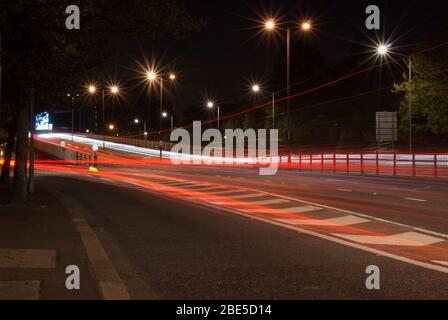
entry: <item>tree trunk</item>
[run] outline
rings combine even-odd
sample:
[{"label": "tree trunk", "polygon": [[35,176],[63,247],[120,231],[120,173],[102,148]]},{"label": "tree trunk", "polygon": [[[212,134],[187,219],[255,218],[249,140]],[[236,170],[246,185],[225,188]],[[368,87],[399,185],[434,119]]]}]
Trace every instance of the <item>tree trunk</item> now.
[{"label": "tree trunk", "polygon": [[28,145],[28,112],[27,107],[22,107],[18,114],[18,123],[17,140],[16,149],[15,166],[14,175],[13,198],[14,203],[22,203],[26,201],[28,195],[27,176]]},{"label": "tree trunk", "polygon": [[2,166],[2,170],[0,180],[1,184],[9,185],[10,181],[10,171],[11,161],[14,150],[16,134],[17,134],[17,126],[16,119],[13,118],[8,121],[8,137],[4,157],[4,161]]}]

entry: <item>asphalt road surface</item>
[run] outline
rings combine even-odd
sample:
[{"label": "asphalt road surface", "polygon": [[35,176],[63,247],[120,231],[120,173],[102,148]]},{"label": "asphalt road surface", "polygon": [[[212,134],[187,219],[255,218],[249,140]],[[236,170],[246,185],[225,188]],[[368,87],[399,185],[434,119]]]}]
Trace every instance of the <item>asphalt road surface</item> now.
[{"label": "asphalt road surface", "polygon": [[[144,299],[402,299],[412,298],[448,299],[448,276],[443,270],[443,264],[426,263],[422,254],[435,253],[439,262],[448,261],[443,235],[448,229],[446,196],[448,189],[446,182],[418,180],[324,175],[320,174],[283,172],[272,178],[258,177],[251,169],[185,168],[155,166],[148,168],[103,168],[103,175],[85,174],[74,172],[41,172],[38,179],[40,185],[60,192],[83,207],[89,223],[95,231],[128,290],[131,298]],[[366,243],[358,244],[352,239],[346,243],[324,228],[339,228],[338,232],[356,233],[352,230],[341,230],[351,225],[345,216],[343,225],[306,226],[279,222],[278,218],[271,220],[259,215],[241,214],[222,198],[229,194],[240,201],[258,200],[260,206],[279,206],[283,209],[291,207],[291,196],[314,204],[306,206],[302,203],[299,208],[318,206],[320,217],[331,218],[337,209],[356,210],[356,219],[364,219],[366,235],[380,229],[399,234],[414,232],[413,237],[398,241],[411,241],[385,248],[378,244]],[[381,290],[367,290],[365,283],[368,276],[365,271],[369,265],[379,266],[381,273]],[[252,195],[253,188],[273,195]],[[415,226],[435,233],[424,233],[424,239]],[[224,188],[249,188],[233,192]],[[202,202],[205,198],[214,200],[206,203]],[[311,208],[309,219],[315,217]],[[206,181],[206,186],[194,185]],[[417,241],[430,241],[423,245]],[[250,207],[255,213],[259,208]],[[381,221],[370,221],[376,217]],[[163,184],[165,177],[169,182]]]}]

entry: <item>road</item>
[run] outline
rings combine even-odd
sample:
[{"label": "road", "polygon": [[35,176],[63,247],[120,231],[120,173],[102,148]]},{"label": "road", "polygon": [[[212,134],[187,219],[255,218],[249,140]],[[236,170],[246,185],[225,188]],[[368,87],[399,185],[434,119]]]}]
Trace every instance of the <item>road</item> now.
[{"label": "road", "polygon": [[[256,169],[220,167],[180,167],[154,162],[137,165],[130,158],[129,165],[124,165],[127,155],[107,153],[121,164],[102,165],[98,173],[89,173],[86,167],[54,165],[41,165],[38,183],[69,197],[83,208],[132,298],[193,299],[390,299],[398,298],[448,299],[448,268],[448,180],[437,180],[347,175],[282,170],[274,177],[260,177]],[[366,268],[372,265],[378,266],[381,272],[381,290],[366,290]]]}]

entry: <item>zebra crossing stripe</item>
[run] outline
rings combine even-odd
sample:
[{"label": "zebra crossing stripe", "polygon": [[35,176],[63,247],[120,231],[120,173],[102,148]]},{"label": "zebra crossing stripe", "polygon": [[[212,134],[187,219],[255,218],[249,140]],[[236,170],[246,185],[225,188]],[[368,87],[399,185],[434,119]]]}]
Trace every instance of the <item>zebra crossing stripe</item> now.
[{"label": "zebra crossing stripe", "polygon": [[206,187],[195,189],[197,190],[206,191],[209,192],[207,191],[219,190],[224,189],[227,187],[221,186],[217,186],[215,187]]},{"label": "zebra crossing stripe", "polygon": [[377,236],[357,235],[337,234],[333,234],[333,236],[349,240],[355,242],[365,244],[376,245],[399,246],[410,246],[421,247],[435,244],[440,243],[446,240],[415,232],[407,232],[404,233],[386,236]]},{"label": "zebra crossing stripe", "polygon": [[298,225],[319,226],[347,226],[365,223],[370,222],[370,220],[365,219],[353,216],[346,216],[342,217],[329,219],[274,219],[277,221],[288,224],[293,225]]},{"label": "zebra crossing stripe", "polygon": [[264,194],[247,194],[245,195],[235,196],[231,196],[232,199],[249,199],[253,198],[262,197],[266,195]]},{"label": "zebra crossing stripe", "polygon": [[185,186],[189,185],[189,183],[183,182],[163,182],[164,185],[173,186]]},{"label": "zebra crossing stripe", "polygon": [[226,195],[235,193],[248,192],[244,190],[228,190],[226,191],[213,192],[213,195]]},{"label": "zebra crossing stripe", "polygon": [[277,213],[288,213],[292,214],[297,213],[297,214],[323,210],[322,208],[311,206],[302,206],[300,207],[283,208],[269,209],[245,209],[243,210],[247,213],[268,213],[274,211]]},{"label": "zebra crossing stripe", "polygon": [[255,205],[265,205],[280,204],[287,203],[291,202],[289,200],[281,199],[272,199],[270,200],[259,201],[251,202],[248,204]]},{"label": "zebra crossing stripe", "polygon": [[56,250],[47,250],[25,249],[0,249],[0,268],[15,268],[38,269],[47,269],[56,268],[56,264],[57,254]]}]

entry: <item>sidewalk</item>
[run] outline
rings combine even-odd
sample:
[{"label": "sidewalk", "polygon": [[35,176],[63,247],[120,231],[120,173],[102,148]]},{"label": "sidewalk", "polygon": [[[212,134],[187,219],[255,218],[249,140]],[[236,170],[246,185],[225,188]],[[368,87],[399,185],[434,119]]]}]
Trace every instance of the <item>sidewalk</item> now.
[{"label": "sidewalk", "polygon": [[[35,194],[27,205],[6,205],[0,202],[0,300],[21,299],[56,299],[61,300],[80,299],[100,299],[97,288],[93,278],[83,244],[75,226],[69,217],[65,208],[54,199],[54,195],[38,188]],[[66,289],[65,283],[68,276],[65,272],[69,265],[77,265],[80,270],[81,289],[77,291],[70,291]],[[0,200],[4,200],[6,191],[3,186],[0,190]]]}]

